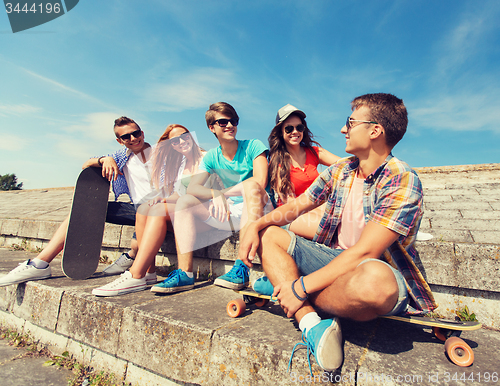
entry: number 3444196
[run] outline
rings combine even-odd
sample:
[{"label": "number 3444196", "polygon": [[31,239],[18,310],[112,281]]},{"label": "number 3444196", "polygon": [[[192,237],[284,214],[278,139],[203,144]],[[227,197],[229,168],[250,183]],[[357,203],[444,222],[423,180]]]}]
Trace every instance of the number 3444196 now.
[{"label": "number 3444196", "polygon": [[61,3],[38,3],[40,4],[33,3],[28,5],[28,3],[5,3],[7,14],[14,13],[61,13]]}]

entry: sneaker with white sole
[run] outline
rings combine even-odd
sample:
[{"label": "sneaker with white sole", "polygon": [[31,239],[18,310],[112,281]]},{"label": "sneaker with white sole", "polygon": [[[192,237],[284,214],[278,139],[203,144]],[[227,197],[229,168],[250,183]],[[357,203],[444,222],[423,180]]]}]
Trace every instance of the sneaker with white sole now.
[{"label": "sneaker with white sole", "polygon": [[145,290],[147,288],[146,277],[140,279],[136,279],[132,277],[131,271],[127,271],[122,274],[116,279],[112,282],[104,286],[97,288],[92,291],[92,294],[96,296],[116,296],[125,294],[133,292]]},{"label": "sneaker with white sole", "polygon": [[29,264],[31,259],[28,259],[17,267],[11,271],[6,275],[0,278],[0,286],[4,286],[22,283],[27,281],[36,280],[46,279],[51,277],[51,270],[50,265],[42,269],[37,268],[34,266]]},{"label": "sneaker with white sole", "polygon": [[170,273],[168,277],[163,281],[151,287],[151,291],[157,293],[173,293],[188,290],[194,288],[194,277],[192,278],[188,277],[186,273],[180,269],[177,269]]},{"label": "sneaker with white sole", "polygon": [[233,266],[229,272],[215,279],[214,284],[218,286],[235,290],[240,290],[248,286],[249,282],[249,269],[242,261],[238,259]]},{"label": "sneaker with white sole", "polygon": [[134,261],[128,254],[129,253],[122,253],[122,254],[115,262],[105,269],[102,272],[103,275],[115,275],[123,273],[129,269],[132,265]]},{"label": "sneaker with white sole", "polygon": [[310,331],[305,330],[302,335],[302,342],[297,343],[294,347],[289,363],[289,369],[297,346],[300,345],[306,346],[308,350],[307,354],[310,372],[313,374],[310,362],[309,353],[313,354],[318,365],[325,371],[333,371],[337,369],[342,365],[343,359],[342,333],[338,319],[334,317],[333,319],[325,319],[310,329]]}]

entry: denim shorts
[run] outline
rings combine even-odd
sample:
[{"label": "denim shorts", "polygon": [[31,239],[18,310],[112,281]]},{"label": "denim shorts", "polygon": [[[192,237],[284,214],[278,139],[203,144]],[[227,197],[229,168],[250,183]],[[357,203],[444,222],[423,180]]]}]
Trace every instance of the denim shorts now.
[{"label": "denim shorts", "polygon": [[[295,261],[299,270],[303,275],[307,275],[320,269],[328,264],[336,257],[342,253],[343,249],[333,249],[323,244],[320,244],[296,235],[287,229],[291,239],[287,252]],[[398,285],[399,293],[397,302],[393,309],[384,316],[395,315],[404,313],[407,307],[408,299],[408,294],[404,278],[402,274],[387,263],[378,259],[365,259],[358,266],[369,261],[375,261],[387,265],[393,272]]]},{"label": "denim shorts", "polygon": [[[121,202],[108,202],[108,205],[106,218],[106,222],[121,225],[126,225],[135,226],[136,212],[136,208],[133,204],[129,203]],[[135,231],[131,239],[136,239],[136,235]]]}]

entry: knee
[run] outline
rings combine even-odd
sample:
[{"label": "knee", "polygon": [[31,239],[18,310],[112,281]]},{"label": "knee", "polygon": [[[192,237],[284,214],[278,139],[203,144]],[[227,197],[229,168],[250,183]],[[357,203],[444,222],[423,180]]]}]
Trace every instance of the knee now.
[{"label": "knee", "polygon": [[191,208],[196,205],[200,203],[200,201],[195,197],[189,194],[187,194],[180,197],[179,198],[176,203],[176,211],[185,210]]},{"label": "knee", "polygon": [[260,185],[260,184],[253,180],[246,180],[242,182],[244,191],[244,194],[248,197],[258,197],[262,196],[264,191]]},{"label": "knee", "polygon": [[377,262],[367,262],[358,267],[356,273],[352,279],[351,287],[358,298],[363,300],[366,304],[371,306],[382,314],[389,312],[397,301],[398,295],[398,286],[392,270],[384,264]]}]

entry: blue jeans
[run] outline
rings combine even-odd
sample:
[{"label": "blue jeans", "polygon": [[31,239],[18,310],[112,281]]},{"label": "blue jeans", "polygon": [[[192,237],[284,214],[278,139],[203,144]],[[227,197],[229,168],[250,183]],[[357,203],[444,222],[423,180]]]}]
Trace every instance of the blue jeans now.
[{"label": "blue jeans", "polygon": [[[287,231],[291,237],[291,241],[286,252],[294,259],[301,274],[307,275],[324,267],[344,251],[341,249],[333,249],[323,244],[320,244],[296,235],[292,232],[288,230]],[[378,259],[366,259],[357,266],[370,261],[375,261],[387,265],[393,271],[399,290],[398,300],[394,308],[385,316],[403,313],[406,309],[408,301],[408,294],[405,281],[402,274],[387,263]]]}]

